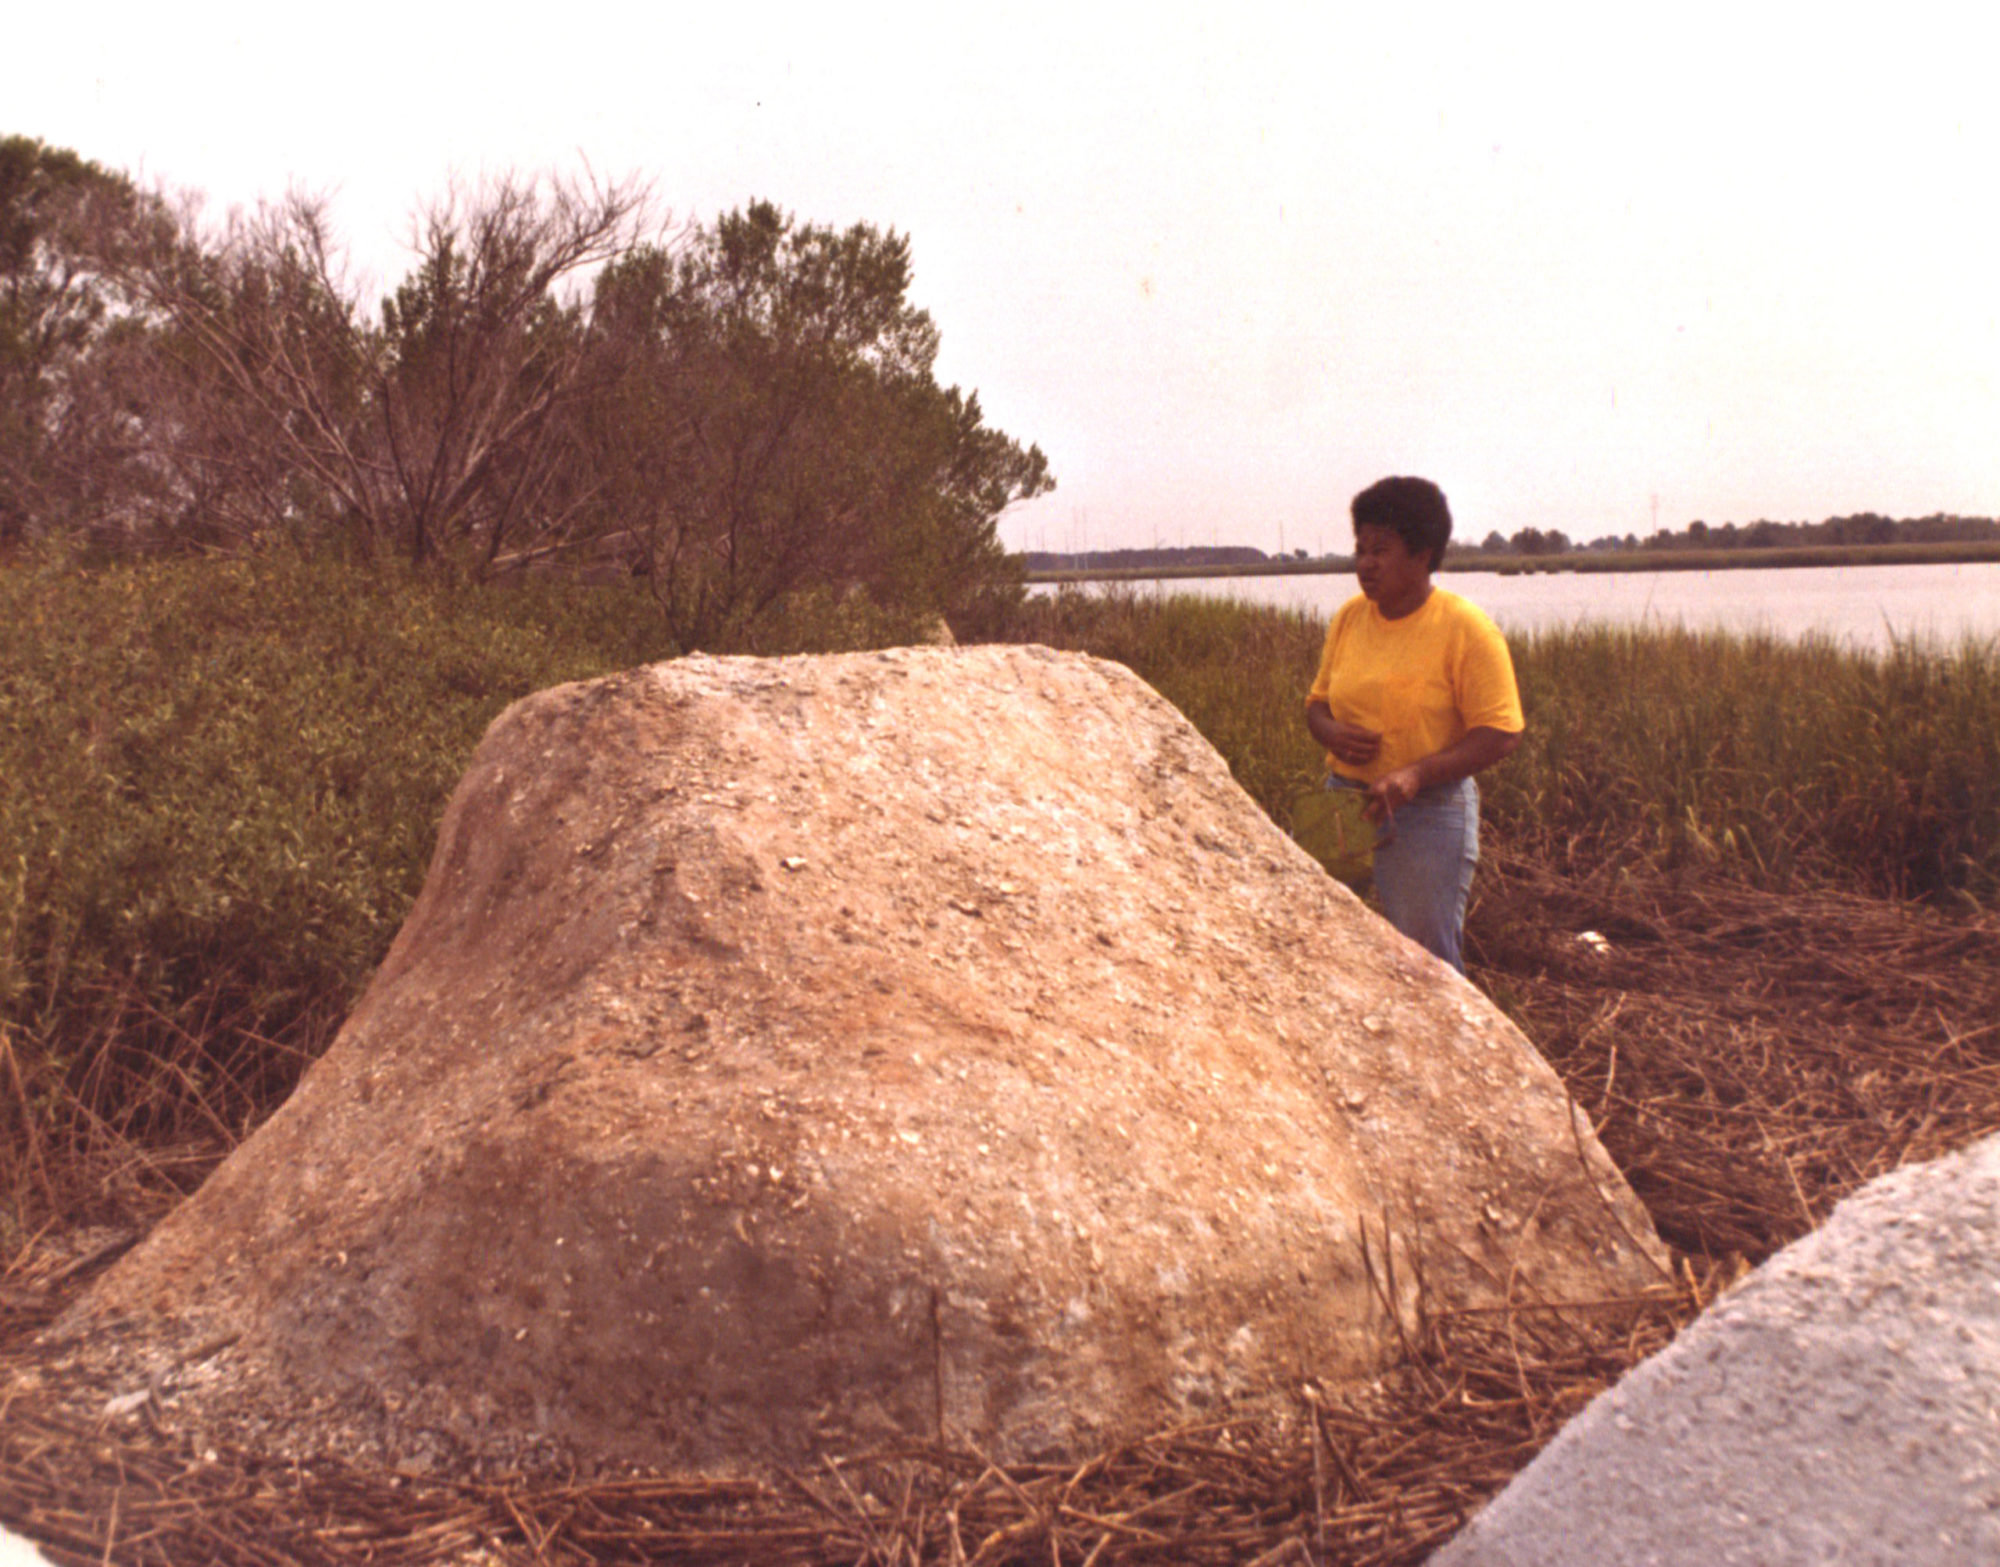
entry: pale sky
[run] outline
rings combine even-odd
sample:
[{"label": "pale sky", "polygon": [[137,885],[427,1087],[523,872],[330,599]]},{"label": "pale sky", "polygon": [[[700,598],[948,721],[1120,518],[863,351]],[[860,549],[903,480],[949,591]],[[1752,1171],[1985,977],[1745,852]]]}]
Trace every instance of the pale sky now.
[{"label": "pale sky", "polygon": [[380,279],[399,274],[404,216],[456,171],[592,167],[650,177],[665,208],[694,221],[762,197],[817,222],[893,226],[912,238],[916,297],[942,328],[941,378],[978,391],[990,422],[1047,452],[1060,488],[1002,521],[1010,545],[1057,549],[1207,542],[1342,549],[1350,494],[1383,473],[1422,472],[1446,488],[1463,536],[1556,526],[1581,539],[1691,521],[1810,520],[1851,511],[2000,513],[2000,7],[1778,6],[1078,6],[660,5],[626,10],[518,4],[114,4],[12,9],[0,131],[25,133],[230,206],[299,185],[329,192],[358,261]]}]

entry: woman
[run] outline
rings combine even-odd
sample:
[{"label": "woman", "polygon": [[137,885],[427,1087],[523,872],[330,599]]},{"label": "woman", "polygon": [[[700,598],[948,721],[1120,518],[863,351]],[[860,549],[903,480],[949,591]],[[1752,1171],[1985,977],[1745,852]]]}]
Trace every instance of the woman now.
[{"label": "woman", "polygon": [[1524,720],[1506,642],[1484,612],[1454,593],[1431,585],[1452,530],[1448,505],[1438,486],[1424,479],[1392,476],[1364,489],[1351,503],[1359,593],[1334,615],[1307,705],[1307,727],[1328,753],[1327,787],[1360,790],[1365,796],[1364,813],[1379,826],[1373,878],[1382,910],[1395,927],[1463,973],[1462,927],[1478,846],[1478,792],[1472,776],[1510,755],[1519,743]]}]

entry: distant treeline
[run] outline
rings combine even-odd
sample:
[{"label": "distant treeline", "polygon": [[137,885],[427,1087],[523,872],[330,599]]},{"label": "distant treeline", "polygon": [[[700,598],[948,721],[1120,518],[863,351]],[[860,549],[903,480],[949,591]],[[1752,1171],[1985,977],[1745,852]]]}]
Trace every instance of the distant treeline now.
[{"label": "distant treeline", "polygon": [[1598,552],[1771,549],[1899,544],[1943,544],[2000,540],[2000,522],[1992,518],[1936,514],[1916,519],[1894,519],[1869,511],[1814,523],[1759,520],[1746,524],[1693,521],[1684,530],[1659,529],[1643,539],[1632,533],[1574,544],[1561,529],[1524,528],[1507,537],[1492,530],[1477,544],[1453,542],[1452,554],[1531,556],[1562,554],[1575,550]]},{"label": "distant treeline", "polygon": [[[1475,557],[1543,557],[1575,553],[1664,552],[1807,549],[1895,545],[1935,545],[2000,541],[2000,519],[1941,514],[1903,520],[1868,512],[1811,523],[1758,520],[1747,524],[1694,521],[1683,530],[1659,529],[1644,538],[1632,533],[1575,543],[1560,529],[1523,528],[1508,536],[1492,530],[1480,541],[1453,540],[1447,556],[1462,561]],[[1314,556],[1302,548],[1273,556],[1253,546],[1216,546],[1064,552],[1030,551],[1020,557],[1028,574],[1149,571],[1215,567],[1282,567],[1284,562],[1346,562],[1345,554]]]},{"label": "distant treeline", "polygon": [[[1143,549],[1121,549],[1067,553],[1032,551],[1021,557],[1026,570],[1032,573],[1098,570],[1129,570],[1168,567],[1235,566],[1263,564],[1271,559],[1263,550],[1248,546],[1197,546]],[[1294,557],[1304,561],[1308,553],[1299,549]]]}]

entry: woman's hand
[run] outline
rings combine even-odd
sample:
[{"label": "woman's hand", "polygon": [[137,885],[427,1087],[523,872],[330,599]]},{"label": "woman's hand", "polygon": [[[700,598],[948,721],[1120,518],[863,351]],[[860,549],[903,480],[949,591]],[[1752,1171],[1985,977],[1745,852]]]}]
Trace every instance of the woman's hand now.
[{"label": "woman's hand", "polygon": [[1334,719],[1326,702],[1312,702],[1307,708],[1307,726],[1314,738],[1338,760],[1349,765],[1364,766],[1373,761],[1379,753],[1382,741],[1381,734],[1358,725]]},{"label": "woman's hand", "polygon": [[1351,765],[1364,766],[1375,760],[1380,751],[1382,735],[1355,724],[1329,719],[1323,743],[1336,758]]},{"label": "woman's hand", "polygon": [[1385,775],[1368,786],[1364,814],[1374,822],[1393,820],[1394,812],[1425,789],[1452,783],[1481,771],[1510,755],[1519,746],[1521,734],[1481,726],[1470,730],[1452,745]]},{"label": "woman's hand", "polygon": [[1418,766],[1413,764],[1388,773],[1368,786],[1363,811],[1365,818],[1379,824],[1393,820],[1395,811],[1416,797],[1423,785]]}]

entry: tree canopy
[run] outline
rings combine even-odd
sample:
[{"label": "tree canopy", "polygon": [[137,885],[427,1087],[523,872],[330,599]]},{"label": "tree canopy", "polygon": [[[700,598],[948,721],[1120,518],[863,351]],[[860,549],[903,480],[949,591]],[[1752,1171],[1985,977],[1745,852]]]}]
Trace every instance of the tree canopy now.
[{"label": "tree canopy", "polygon": [[[0,144],[0,372],[10,393],[0,434],[0,544],[73,530],[128,548],[254,549],[279,538],[331,543],[479,578],[567,566],[630,571],[644,581],[683,646],[739,642],[797,594],[863,595],[885,607],[962,616],[1020,589],[1018,567],[999,546],[994,524],[1006,508],[1053,486],[1043,453],[987,426],[976,394],[937,382],[938,327],[912,302],[908,237],[861,222],[844,229],[806,223],[761,200],[707,223],[669,231],[641,184],[509,175],[449,191],[416,214],[410,271],[371,309],[350,285],[325,202],[299,193],[210,224],[195,201],[147,193],[73,155],[17,138]],[[76,393],[95,374],[130,452],[122,474],[79,435]],[[122,493],[55,495],[46,475],[64,462]]]},{"label": "tree canopy", "polygon": [[677,250],[641,247],[599,275],[592,324],[611,394],[591,406],[593,470],[602,486],[600,534],[622,523],[627,547],[683,641],[703,644],[804,586],[866,588],[893,600],[964,613],[1011,575],[993,526],[1006,507],[1050,487],[1045,457],[986,426],[976,396],[936,383],[937,327],[906,298],[911,278],[907,238],[860,223],[843,231],[798,222],[768,203],[756,203],[694,233]]},{"label": "tree canopy", "polygon": [[118,356],[121,300],[102,263],[102,234],[129,221],[139,199],[127,179],[66,150],[24,136],[0,137],[0,547],[18,544],[39,527],[77,528],[121,504],[120,481],[135,482],[127,422],[105,371]]}]

